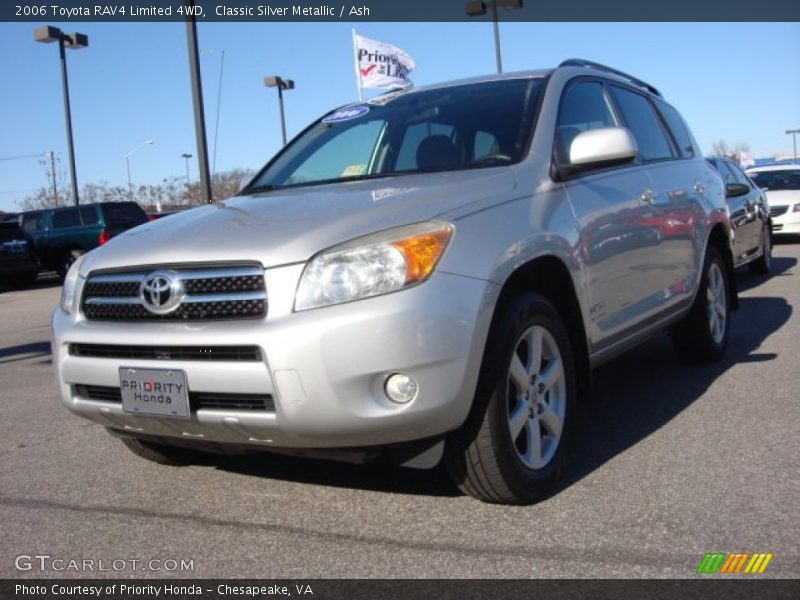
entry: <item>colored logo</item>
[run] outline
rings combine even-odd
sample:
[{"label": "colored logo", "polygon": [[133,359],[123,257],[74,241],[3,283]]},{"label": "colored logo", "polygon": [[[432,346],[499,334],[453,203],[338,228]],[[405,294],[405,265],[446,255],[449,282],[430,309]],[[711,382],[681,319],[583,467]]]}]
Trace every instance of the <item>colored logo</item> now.
[{"label": "colored logo", "polygon": [[161,270],[152,272],[145,277],[141,284],[139,292],[140,300],[146,309],[154,314],[163,315],[171,312],[177,308],[184,296],[183,284],[176,272]]},{"label": "colored logo", "polygon": [[701,574],[735,574],[739,573],[750,574],[757,574],[764,573],[769,563],[773,557],[773,553],[727,553],[719,552],[717,553],[706,553],[700,564],[697,568],[696,573]]},{"label": "colored logo", "polygon": [[370,110],[368,106],[364,105],[357,105],[357,106],[342,108],[328,115],[322,119],[322,123],[333,123],[351,120],[367,114]]}]

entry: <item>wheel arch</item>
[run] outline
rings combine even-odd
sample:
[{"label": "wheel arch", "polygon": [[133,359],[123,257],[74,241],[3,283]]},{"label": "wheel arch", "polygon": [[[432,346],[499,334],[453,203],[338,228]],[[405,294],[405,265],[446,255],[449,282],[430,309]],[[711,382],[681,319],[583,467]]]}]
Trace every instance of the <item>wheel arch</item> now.
[{"label": "wheel arch", "polygon": [[717,223],[712,228],[709,235],[707,246],[713,246],[717,248],[722,255],[726,268],[726,272],[730,294],[731,309],[735,310],[739,308],[738,295],[738,291],[736,283],[733,256],[730,240],[725,228],[722,223]]},{"label": "wheel arch", "polygon": [[492,320],[492,328],[500,316],[504,308],[518,294],[528,292],[538,293],[548,300],[561,317],[569,338],[575,360],[579,400],[588,400],[591,389],[591,373],[587,339],[582,310],[573,279],[569,269],[562,259],[553,255],[545,255],[534,258],[519,266],[509,274],[502,286],[495,308]]}]

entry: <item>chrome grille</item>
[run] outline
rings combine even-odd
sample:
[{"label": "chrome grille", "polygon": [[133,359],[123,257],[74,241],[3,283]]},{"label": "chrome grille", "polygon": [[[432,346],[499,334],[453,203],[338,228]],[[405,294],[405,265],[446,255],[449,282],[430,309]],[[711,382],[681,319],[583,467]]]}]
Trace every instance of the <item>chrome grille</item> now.
[{"label": "chrome grille", "polygon": [[146,308],[141,291],[143,281],[153,270],[91,275],[84,286],[82,308],[87,319],[114,321],[196,321],[264,318],[267,311],[266,293],[263,270],[260,266],[237,266],[213,268],[172,268],[168,270],[179,281],[183,289],[183,294],[180,304],[168,314],[155,314]]},{"label": "chrome grille", "polygon": [[770,216],[773,217],[780,216],[786,213],[789,207],[788,205],[786,206],[780,206],[770,207]]}]

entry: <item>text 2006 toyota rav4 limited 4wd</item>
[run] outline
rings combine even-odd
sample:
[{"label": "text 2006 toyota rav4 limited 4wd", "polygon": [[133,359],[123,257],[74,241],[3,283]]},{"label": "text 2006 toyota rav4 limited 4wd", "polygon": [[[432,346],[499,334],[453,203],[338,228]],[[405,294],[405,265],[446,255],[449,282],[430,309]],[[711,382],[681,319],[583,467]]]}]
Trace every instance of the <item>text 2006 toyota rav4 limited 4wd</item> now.
[{"label": "text 2006 toyota rav4 limited 4wd", "polygon": [[357,461],[385,455],[407,466],[432,467],[442,459],[463,491],[490,502],[527,503],[553,487],[560,473],[578,398],[587,394],[591,368],[667,329],[680,355],[693,361],[716,360],[726,348],[731,310],[736,306],[728,219],[722,181],[706,163],[681,116],[652,87],[631,76],[587,61],[569,60],[557,68],[451,83],[385,95],[327,113],[288,144],[237,197],[133,229],[83,257],[70,271],[52,325],[56,368],[63,401],[71,411],[104,425],[138,455],[162,463],[182,463],[202,451],[272,450]]}]

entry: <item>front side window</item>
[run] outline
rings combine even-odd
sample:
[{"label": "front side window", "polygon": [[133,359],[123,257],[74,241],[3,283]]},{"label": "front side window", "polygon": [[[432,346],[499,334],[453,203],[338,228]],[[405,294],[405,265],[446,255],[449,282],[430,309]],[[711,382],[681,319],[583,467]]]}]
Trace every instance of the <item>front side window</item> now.
[{"label": "front side window", "polygon": [[470,169],[518,162],[523,156],[533,129],[534,111],[543,86],[542,78],[522,78],[451,86],[432,90],[380,96],[360,105],[352,105],[328,114],[299,136],[263,169],[243,193],[252,193],[262,190],[409,173]]},{"label": "front side window", "polygon": [[558,162],[562,164],[569,164],[569,149],[574,138],[580,133],[586,130],[616,126],[617,122],[601,83],[592,81],[574,84],[569,86],[564,93],[560,104],[556,130],[555,151]]},{"label": "front side window", "polygon": [[23,215],[21,227],[28,232],[34,232],[42,229],[42,213]]},{"label": "front side window", "polygon": [[673,157],[672,149],[659,120],[651,105],[645,96],[617,86],[611,86],[612,94],[623,116],[626,125],[633,135],[636,141],[640,155],[645,161],[669,159]]}]

